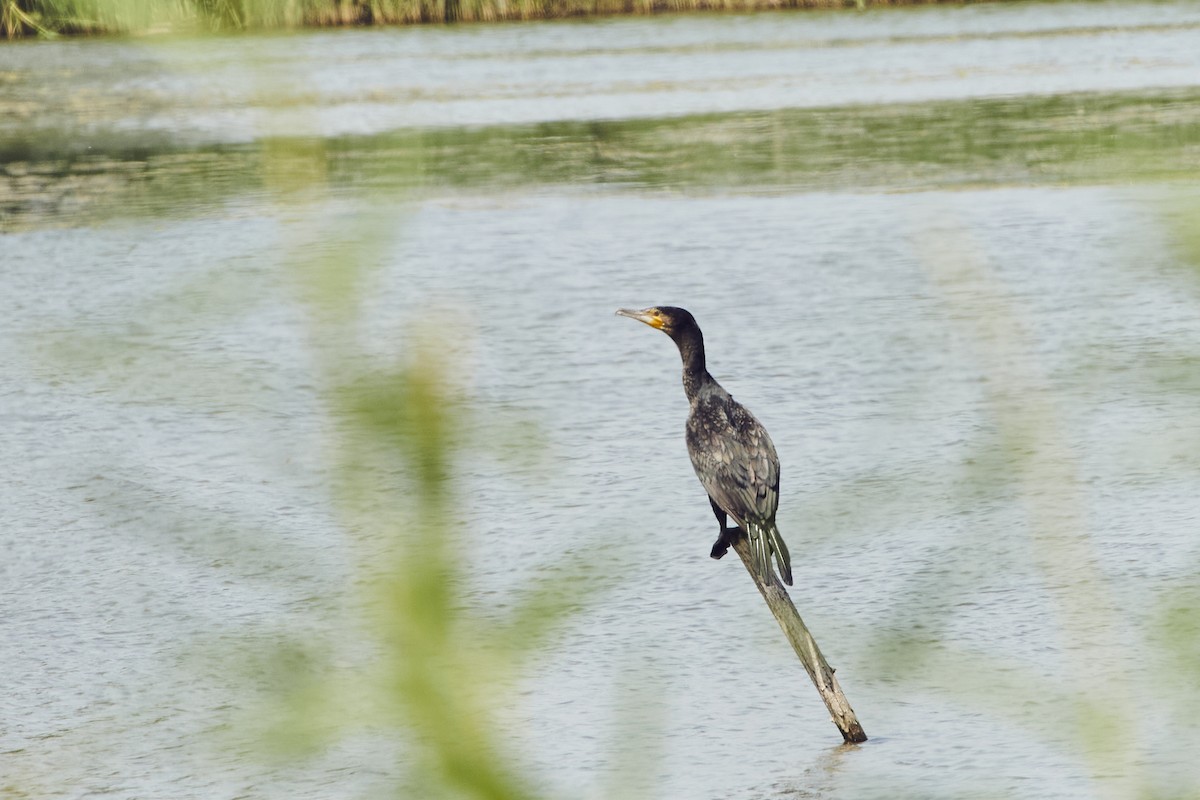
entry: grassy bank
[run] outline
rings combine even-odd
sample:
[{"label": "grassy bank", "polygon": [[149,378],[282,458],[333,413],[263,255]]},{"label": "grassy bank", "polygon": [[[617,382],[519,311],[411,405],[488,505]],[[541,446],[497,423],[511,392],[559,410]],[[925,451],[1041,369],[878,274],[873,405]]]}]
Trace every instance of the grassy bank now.
[{"label": "grassy bank", "polygon": [[[519,20],[629,14],[652,14],[682,11],[744,11],[810,8],[852,8],[943,3],[947,0],[166,0],[0,0],[0,29],[7,38],[69,34],[141,34],[172,31],[276,29],[356,25]],[[948,0],[961,5],[964,0]]]}]

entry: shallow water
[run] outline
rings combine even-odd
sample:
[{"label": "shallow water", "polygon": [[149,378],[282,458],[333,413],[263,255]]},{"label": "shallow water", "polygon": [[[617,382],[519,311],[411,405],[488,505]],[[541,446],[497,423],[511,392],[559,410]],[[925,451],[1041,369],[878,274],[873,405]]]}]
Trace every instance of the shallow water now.
[{"label": "shallow water", "polygon": [[[363,735],[303,762],[273,762],[227,736],[231,709],[269,678],[224,656],[244,643],[331,635],[357,555],[335,501],[329,413],[314,373],[333,345],[321,339],[297,277],[306,258],[340,252],[365,260],[358,342],[381,359],[402,353],[413,323],[436,310],[448,341],[463,340],[480,404],[537,417],[546,450],[538,464],[477,459],[462,464],[471,542],[466,602],[491,610],[567,555],[609,545],[596,574],[621,577],[539,656],[506,720],[511,745],[552,795],[576,797],[1121,797],[1195,789],[1194,675],[1171,665],[1152,639],[1167,603],[1196,581],[1199,488],[1200,286],[1177,241],[1196,201],[1200,13],[1189,3],[1058,3],[832,14],[789,14],[319,33],[182,42],[77,41],[6,46],[0,105],[24,110],[0,123],[7,161],[0,312],[6,515],[0,629],[0,771],[16,796],[358,797],[387,785],[403,769],[404,747]],[[692,309],[709,338],[709,368],[770,429],[783,464],[780,524],[794,556],[797,602],[872,740],[846,749],[737,561],[708,559],[714,524],[681,442],[685,404],[672,343],[612,311],[668,301]],[[1096,759],[1075,690],[1123,718],[1120,750]],[[368,218],[399,228],[386,248],[358,248],[354,224]],[[259,141],[284,130],[317,140]],[[75,100],[50,103],[62,80]],[[253,93],[233,76],[250,69]]]}]

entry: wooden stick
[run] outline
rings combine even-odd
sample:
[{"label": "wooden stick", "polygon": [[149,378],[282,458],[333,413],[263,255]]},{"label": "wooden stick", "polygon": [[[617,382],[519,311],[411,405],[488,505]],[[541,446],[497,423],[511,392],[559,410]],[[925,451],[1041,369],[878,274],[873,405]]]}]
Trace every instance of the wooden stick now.
[{"label": "wooden stick", "polygon": [[738,535],[731,544],[738,554],[810,677],[826,705],[833,721],[841,733],[845,743],[860,743],[866,741],[867,737],[843,693],[831,667],[825,659],[780,581],[773,573],[768,585],[760,581],[752,566],[749,542],[745,535]]}]

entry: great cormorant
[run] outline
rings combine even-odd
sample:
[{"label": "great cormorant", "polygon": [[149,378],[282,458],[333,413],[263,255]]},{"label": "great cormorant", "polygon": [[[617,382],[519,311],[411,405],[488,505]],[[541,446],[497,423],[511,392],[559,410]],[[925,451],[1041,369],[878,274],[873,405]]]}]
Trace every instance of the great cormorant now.
[{"label": "great cormorant", "polygon": [[[786,584],[793,585],[789,553],[775,522],[778,503],[780,473],[778,457],[769,435],[755,417],[729,394],[706,370],[703,336],[692,314],[681,308],[664,306],[638,310],[620,309],[617,313],[637,320],[666,333],[677,344],[683,363],[683,387],[690,404],[686,427],[686,443],[695,472],[707,493],[720,528],[719,536],[712,548],[711,557],[718,559],[725,555],[733,537],[743,531],[748,535],[754,569],[764,584],[769,584],[772,573],[771,554],[775,555],[780,575]],[[732,518],[738,526],[726,528],[727,517]]]}]

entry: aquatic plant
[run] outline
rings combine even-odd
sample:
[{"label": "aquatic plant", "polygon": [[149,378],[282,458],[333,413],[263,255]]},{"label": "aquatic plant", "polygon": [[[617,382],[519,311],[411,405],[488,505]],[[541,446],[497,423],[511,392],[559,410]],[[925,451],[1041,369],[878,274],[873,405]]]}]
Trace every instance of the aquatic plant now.
[{"label": "aquatic plant", "polygon": [[143,0],[5,0],[0,7],[0,28],[8,38],[32,35],[142,33],[198,29],[235,30],[383,24],[388,25],[439,22],[486,22],[592,16],[653,14],[692,11],[759,11],[812,8],[860,8],[871,6],[918,5],[962,0],[176,0],[161,4]]}]

